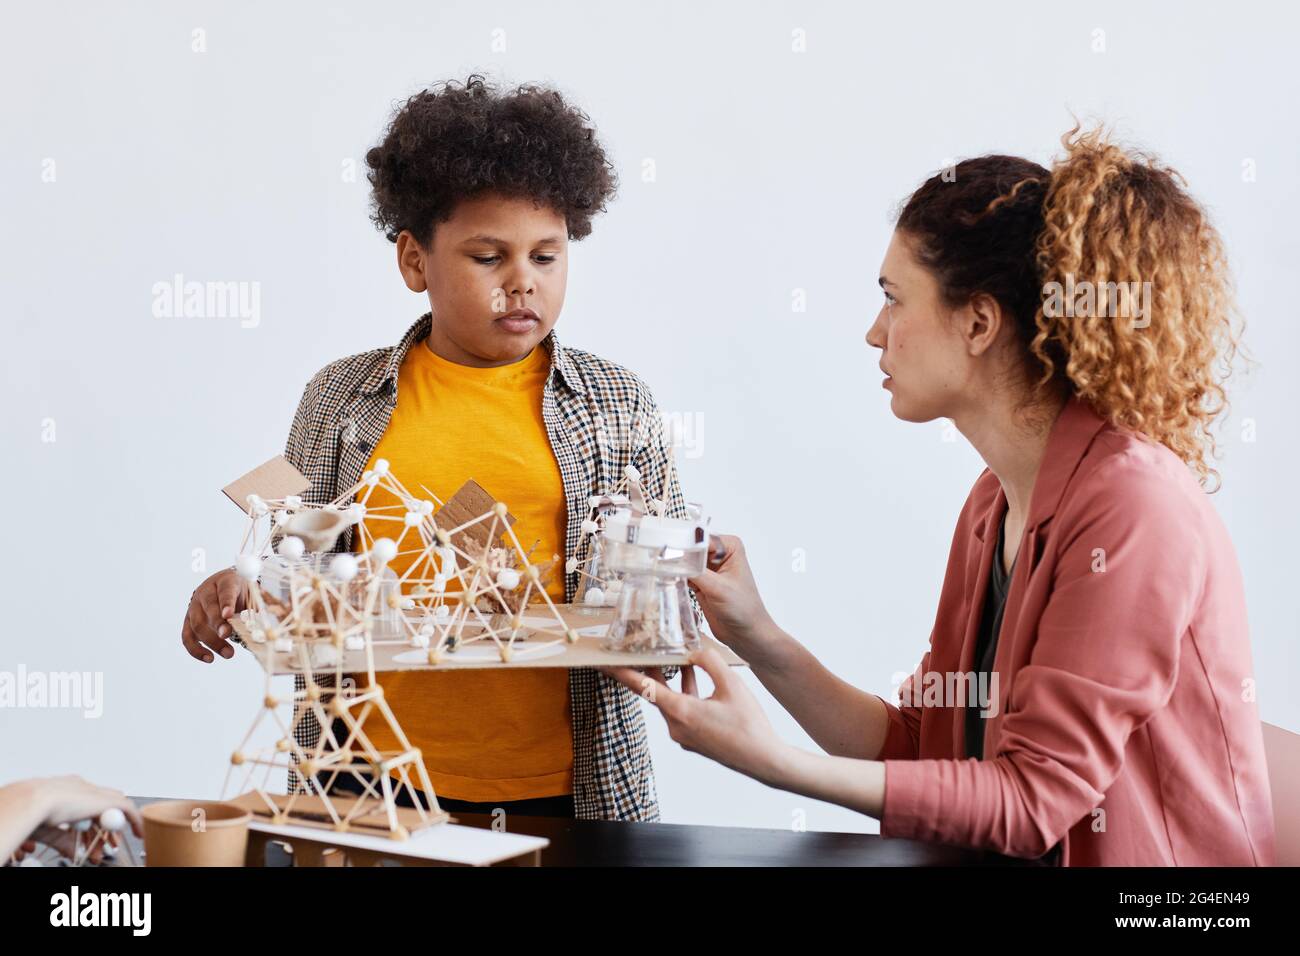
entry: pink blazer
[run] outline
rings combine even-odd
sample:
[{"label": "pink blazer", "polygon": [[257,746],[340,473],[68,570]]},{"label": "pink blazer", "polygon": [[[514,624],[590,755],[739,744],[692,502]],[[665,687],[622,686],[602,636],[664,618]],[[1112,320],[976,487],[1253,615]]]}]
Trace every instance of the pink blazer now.
[{"label": "pink blazer", "polygon": [[1010,584],[996,653],[997,707],[985,724],[985,761],[966,758],[962,707],[934,689],[949,686],[949,674],[971,673],[983,599],[1006,501],[997,478],[987,469],[977,480],[958,520],[930,644],[918,669],[900,688],[900,707],[887,702],[890,724],[881,755],[887,768],[881,834],[983,848],[1018,857],[1040,857],[1061,840],[1064,865],[1272,865],[1274,856],[1273,816],[1254,683],[1243,586],[1232,543],[1217,513],[1188,468],[1170,450],[1106,423],[1077,398],[1066,405],[1051,433]]}]

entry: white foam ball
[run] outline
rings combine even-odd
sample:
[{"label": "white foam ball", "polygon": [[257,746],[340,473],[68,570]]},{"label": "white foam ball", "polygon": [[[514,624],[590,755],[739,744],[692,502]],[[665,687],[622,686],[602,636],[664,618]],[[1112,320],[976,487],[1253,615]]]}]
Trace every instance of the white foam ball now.
[{"label": "white foam ball", "polygon": [[86,832],[91,828],[92,824],[90,819],[77,820],[73,825],[73,829],[79,832]]},{"label": "white foam ball", "polygon": [[365,640],[363,636],[359,635],[351,635],[345,638],[345,648],[350,651],[357,651],[364,650],[365,646]]},{"label": "white foam ball", "polygon": [[288,511],[281,510],[274,513],[273,520],[276,525],[282,525],[288,522],[291,516]]},{"label": "white foam ball", "polygon": [[276,638],[273,645],[275,652],[287,653],[293,651],[293,642],[291,638],[285,637]]},{"label": "white foam ball", "polygon": [[351,519],[356,523],[364,522],[367,512],[366,506],[359,502],[355,502],[349,506],[348,512]]},{"label": "white foam ball", "polygon": [[335,556],[330,567],[330,573],[338,582],[347,582],[353,579],[358,572],[358,565],[356,559],[352,555],[344,553]]},{"label": "white foam ball", "polygon": [[434,610],[434,619],[440,621],[445,621],[450,615],[450,608],[446,605],[439,605]]},{"label": "white foam ball", "polygon": [[113,832],[120,832],[126,829],[127,821],[124,813],[120,808],[114,807],[110,807],[101,814],[99,820],[100,826],[104,829]]},{"label": "white foam ball", "polygon": [[294,536],[287,536],[278,543],[277,552],[284,557],[292,559],[297,559],[302,557],[305,551],[305,545],[301,538]]},{"label": "white foam ball", "polygon": [[432,514],[434,510],[434,502],[427,500],[420,501],[420,513],[427,516]]},{"label": "white foam ball", "polygon": [[301,496],[297,495],[289,495],[284,500],[285,508],[292,510],[296,510],[301,508],[303,503]]},{"label": "white foam ball", "polygon": [[598,606],[602,605],[604,598],[604,593],[599,587],[589,587],[584,594],[584,604],[591,606]]},{"label": "white foam ball", "polygon": [[591,519],[585,519],[581,524],[580,529],[583,534],[593,534],[599,530],[597,522]]},{"label": "white foam ball", "polygon": [[413,599],[408,597],[409,598],[403,598],[400,604],[401,610],[411,610],[415,608],[415,603]]},{"label": "white foam ball", "polygon": [[374,472],[380,475],[386,474],[389,472],[390,464],[388,460],[380,458],[374,462]]},{"label": "white foam ball", "polygon": [[250,582],[256,581],[261,569],[261,559],[252,555],[240,555],[236,560],[236,571],[238,576],[243,579]]},{"label": "white foam ball", "polygon": [[418,648],[428,648],[431,638],[431,632],[426,633],[425,629],[422,629],[411,637],[411,645]]},{"label": "white foam ball", "polygon": [[506,590],[512,590],[518,586],[520,582],[520,572],[514,569],[508,568],[498,572],[496,580],[497,586]]},{"label": "white foam ball", "polygon": [[266,514],[269,509],[265,501],[258,494],[250,494],[245,498],[252,516],[259,517]]},{"label": "white foam ball", "polygon": [[570,557],[566,562],[565,569],[567,574],[572,574],[578,569],[578,559]]},{"label": "white foam ball", "polygon": [[397,553],[397,547],[395,542],[391,538],[381,538],[375,539],[371,547],[370,552],[371,558],[381,565],[385,565],[393,559]]}]

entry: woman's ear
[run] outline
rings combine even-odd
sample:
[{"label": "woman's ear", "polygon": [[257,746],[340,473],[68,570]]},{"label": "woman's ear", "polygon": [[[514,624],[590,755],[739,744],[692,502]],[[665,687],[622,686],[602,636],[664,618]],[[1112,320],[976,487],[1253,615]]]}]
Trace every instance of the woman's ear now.
[{"label": "woman's ear", "polygon": [[1000,305],[994,297],[985,293],[976,293],[961,313],[961,329],[968,353],[973,357],[982,355],[994,346],[1001,332],[1005,318]]},{"label": "woman's ear", "polygon": [[396,246],[398,266],[406,285],[412,292],[421,293],[426,291],[425,266],[426,254],[409,230],[403,230],[397,238]]}]

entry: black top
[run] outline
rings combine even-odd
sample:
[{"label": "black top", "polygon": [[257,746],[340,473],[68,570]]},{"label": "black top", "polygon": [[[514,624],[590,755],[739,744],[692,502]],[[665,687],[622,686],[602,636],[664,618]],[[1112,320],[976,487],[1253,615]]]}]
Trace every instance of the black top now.
[{"label": "black top", "polygon": [[[998,539],[987,588],[979,632],[977,636],[973,666],[975,677],[974,687],[978,690],[988,689],[990,695],[995,687],[990,678],[993,667],[1011,574],[1003,568],[1005,516],[999,526]],[[985,719],[979,714],[984,705],[966,706],[965,719],[966,752],[968,757],[983,759],[984,729]]]},{"label": "black top", "polygon": [[[976,646],[973,666],[976,680],[976,688],[987,688],[991,696],[995,688],[989,676],[992,672],[1011,574],[1015,567],[1015,560],[1010,571],[1003,570],[1003,554],[1005,539],[1005,514],[999,526],[998,539],[990,573]],[[980,716],[981,704],[967,706],[965,712],[966,756],[984,760],[984,731],[985,719]],[[1037,861],[1052,866],[1059,866],[1061,855],[1061,841]]]}]

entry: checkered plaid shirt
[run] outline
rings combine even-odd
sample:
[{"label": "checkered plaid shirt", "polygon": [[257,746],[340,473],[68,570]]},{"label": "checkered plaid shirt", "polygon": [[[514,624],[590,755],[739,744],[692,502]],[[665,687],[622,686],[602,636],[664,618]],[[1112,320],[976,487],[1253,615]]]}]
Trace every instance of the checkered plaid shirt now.
[{"label": "checkered plaid shirt", "polygon": [[[590,539],[580,535],[580,524],[589,514],[589,497],[612,490],[630,463],[639,470],[647,495],[664,500],[669,517],[686,517],[686,509],[659,413],[649,388],[632,372],[587,352],[561,347],[553,331],[544,342],[551,354],[551,371],[543,391],[543,418],[560,470],[568,504],[566,556],[582,557]],[[398,344],[337,360],[318,372],[306,385],[290,431],[284,456],[312,482],[303,500],[324,505],[358,482],[396,407],[399,369],[409,350],[429,335],[432,314],[426,313],[409,329]],[[640,697],[592,668],[570,670],[575,812],[579,819],[653,821],[660,817]],[[312,715],[304,714],[295,731],[296,741],[306,749],[315,747],[321,730]],[[579,573],[565,575],[565,601],[572,601],[579,585]],[[334,550],[352,550],[351,527],[339,538]],[[291,771],[290,788],[301,785]]]}]

